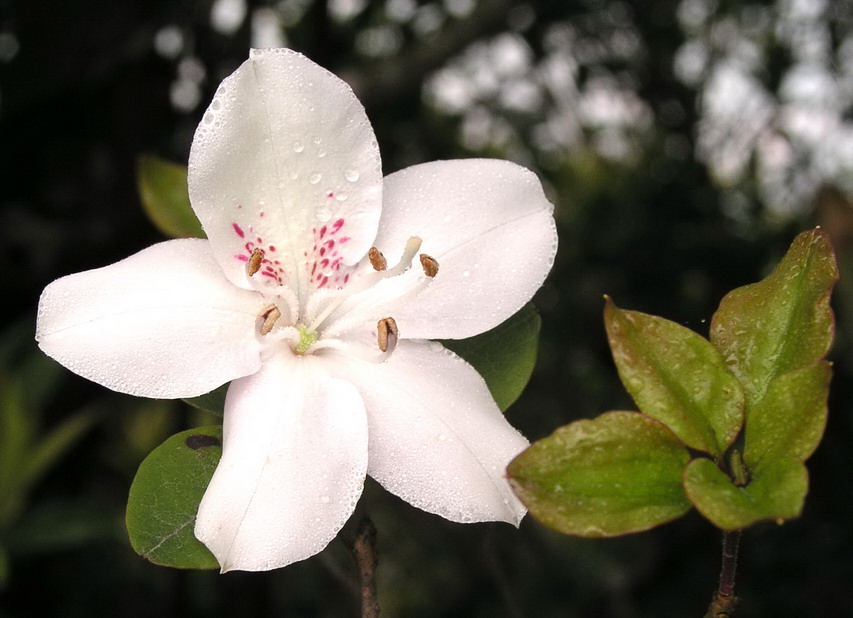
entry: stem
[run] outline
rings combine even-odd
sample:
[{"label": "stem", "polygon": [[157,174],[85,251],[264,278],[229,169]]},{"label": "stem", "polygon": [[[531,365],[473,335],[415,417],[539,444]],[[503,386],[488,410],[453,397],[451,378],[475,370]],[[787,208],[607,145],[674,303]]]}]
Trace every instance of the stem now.
[{"label": "stem", "polygon": [[732,531],[724,531],[722,543],[722,563],[718,588],[704,618],[727,618],[732,616],[739,600],[734,595],[734,588],[741,529]]},{"label": "stem", "polygon": [[376,582],[376,570],[378,562],[376,550],[376,539],[377,531],[370,517],[365,517],[357,526],[351,548],[352,553],[357,564],[361,598],[361,618],[380,618],[380,609],[378,601]]}]

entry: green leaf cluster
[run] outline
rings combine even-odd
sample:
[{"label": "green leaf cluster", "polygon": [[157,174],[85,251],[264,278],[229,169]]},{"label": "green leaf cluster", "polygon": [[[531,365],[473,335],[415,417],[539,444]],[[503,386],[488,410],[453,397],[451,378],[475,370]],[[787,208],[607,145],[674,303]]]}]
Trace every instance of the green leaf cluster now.
[{"label": "green leaf cluster", "polygon": [[809,486],[805,461],[817,447],[825,427],[831,366],[825,359],[832,342],[835,322],[828,302],[839,273],[828,235],[818,228],[799,235],[775,270],[764,280],[732,291],[722,301],[712,320],[709,340],[664,318],[620,309],[607,298],[604,313],[608,339],[619,375],[640,412],[609,412],[595,419],[575,422],[534,444],[511,463],[508,472],[514,489],[536,518],[561,532],[584,536],[610,536],[643,530],[678,517],[693,507],[724,531],[740,529],[764,520],[782,521],[799,515]]}]

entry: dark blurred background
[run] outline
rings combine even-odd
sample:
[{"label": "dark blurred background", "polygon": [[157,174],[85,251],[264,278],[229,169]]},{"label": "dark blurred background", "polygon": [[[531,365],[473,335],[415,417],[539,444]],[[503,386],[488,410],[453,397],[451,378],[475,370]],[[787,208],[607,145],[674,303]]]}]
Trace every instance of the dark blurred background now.
[{"label": "dark blurred background", "polygon": [[[853,241],[853,5],[850,0],[541,0],[123,0],[0,0],[0,277],[3,299],[0,332],[0,616],[349,616],[357,614],[351,558],[339,540],[310,560],[265,574],[185,572],[150,565],[131,551],[122,520],[128,490],[139,461],[169,434],[212,421],[178,402],[145,401],[117,395],[71,374],[40,354],[32,340],[38,294],[46,284],[64,274],[105,265],[163,239],[141,210],[135,182],[136,159],[145,152],[185,164],[194,128],[220,80],[246,59],[249,47],[290,46],[349,81],[364,103],[377,133],[386,173],[432,159],[483,156],[511,159],[538,171],[556,208],[561,245],[552,276],[536,298],[544,322],[539,362],[529,388],[507,415],[531,440],[573,420],[633,406],[618,381],[601,326],[602,295],[608,293],[623,307],[659,314],[707,335],[707,322],[725,291],[762,278],[799,230],[821,223],[832,235],[846,275]],[[381,603],[388,616],[490,616],[581,617],[700,616],[709,602],[719,568],[719,534],[696,513],[649,532],[606,541],[563,538],[527,518],[519,531],[505,525],[456,525],[418,511],[369,483],[363,503],[379,529]],[[835,295],[838,330],[830,417],[825,440],[810,462],[811,488],[802,517],[783,526],[761,524],[744,535],[737,592],[744,599],[738,616],[853,616],[853,427],[851,383],[853,288],[843,280]]]}]

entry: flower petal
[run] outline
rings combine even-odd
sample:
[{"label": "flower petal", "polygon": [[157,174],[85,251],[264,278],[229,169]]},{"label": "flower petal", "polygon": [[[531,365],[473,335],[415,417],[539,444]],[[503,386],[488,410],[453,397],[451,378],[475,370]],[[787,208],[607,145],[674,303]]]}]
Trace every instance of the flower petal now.
[{"label": "flower petal", "polygon": [[390,491],[417,507],[456,522],[506,521],[517,526],[526,511],[515,497],[504,477],[507,464],[528,445],[527,440],[506,421],[494,402],[483,380],[470,365],[436,342],[401,341],[387,363],[373,363],[336,355],[333,372],[358,386],[368,412],[369,434],[369,474]]},{"label": "flower petal", "polygon": [[285,282],[303,298],[311,288],[336,286],[352,265],[364,255],[375,235],[381,210],[381,166],[378,147],[364,109],[344,82],[296,52],[287,49],[253,50],[249,59],[222,82],[196,133],[189,160],[189,187],[192,205],[214,247],[215,254],[228,277],[236,284],[247,288],[244,265],[255,246],[266,252],[260,276],[271,283]]},{"label": "flower petal", "polygon": [[420,251],[438,260],[439,270],[433,282],[414,299],[407,299],[395,306],[386,306],[385,312],[398,322],[401,338],[466,338],[494,328],[521,308],[542,284],[553,263],[557,245],[553,208],[544,195],[540,182],[532,172],[510,162],[500,160],[472,159],[428,163],[411,167],[395,173],[385,179],[383,215],[375,245],[388,256],[398,256],[410,236],[419,236],[424,240]]},{"label": "flower petal", "polygon": [[260,294],[239,289],[226,280],[211,254],[208,240],[182,239],[156,244],[110,266],[70,275],[53,282],[43,291],[39,304],[36,338],[44,352],[74,372],[113,390],[143,397],[164,398],[190,397],[204,394],[230,380],[253,373],[260,368],[260,345],[255,334],[257,316],[264,302]]},{"label": "flower petal", "polygon": [[278,353],[257,374],[231,383],[226,400],[222,458],[200,505],[194,534],[212,551],[223,570],[270,570],[310,557],[323,549],[336,535],[351,514],[362,491],[367,465],[367,426],[363,403],[353,385],[330,377],[322,368],[322,359]]}]

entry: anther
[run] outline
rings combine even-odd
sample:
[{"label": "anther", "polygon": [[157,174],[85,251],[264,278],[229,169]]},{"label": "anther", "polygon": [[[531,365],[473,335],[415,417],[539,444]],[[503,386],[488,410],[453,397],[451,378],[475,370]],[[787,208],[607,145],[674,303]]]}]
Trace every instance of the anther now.
[{"label": "anther", "polygon": [[276,322],[281,317],[281,313],[276,305],[272,304],[267,307],[259,314],[259,318],[264,319],[260,329],[260,335],[267,335],[273,328]]},{"label": "anther", "polygon": [[250,277],[259,271],[265,255],[263,250],[259,248],[254,248],[247,262],[246,267],[247,273]]},{"label": "anther", "polygon": [[419,256],[422,267],[425,275],[431,278],[435,277],[438,272],[439,266],[437,260],[426,254],[420,254]]},{"label": "anther", "polygon": [[390,346],[391,351],[395,348],[398,337],[398,329],[395,320],[391,317],[387,317],[378,321],[377,325],[378,337],[378,345],[381,351],[384,352],[388,351]]},{"label": "anther", "polygon": [[368,252],[368,257],[372,267],[377,271],[383,271],[387,269],[387,261],[382,253],[375,247],[371,247]]}]

